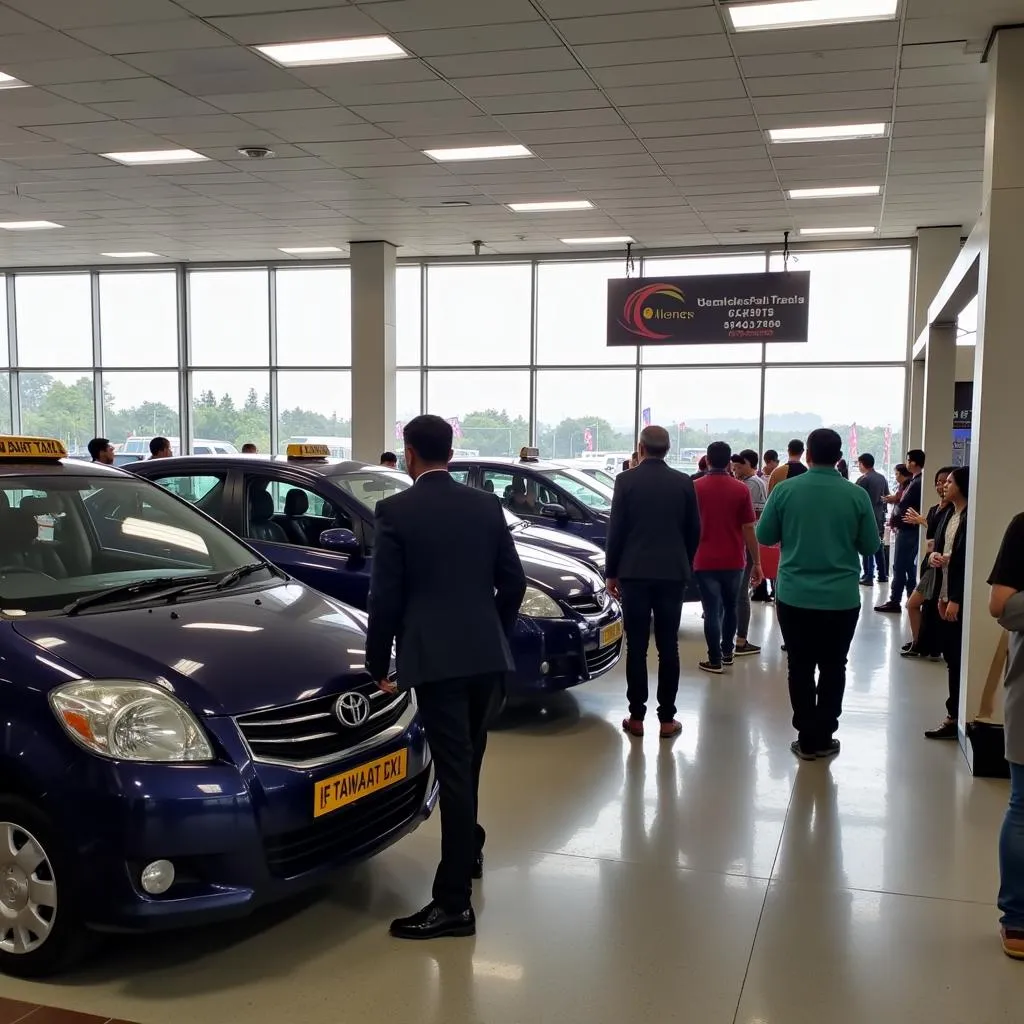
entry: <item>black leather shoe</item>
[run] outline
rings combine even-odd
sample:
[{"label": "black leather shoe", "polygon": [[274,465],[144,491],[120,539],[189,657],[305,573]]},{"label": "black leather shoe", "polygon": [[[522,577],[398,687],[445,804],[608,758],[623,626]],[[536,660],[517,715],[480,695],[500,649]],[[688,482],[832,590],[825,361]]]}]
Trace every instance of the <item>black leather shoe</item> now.
[{"label": "black leather shoe", "polygon": [[483,878],[484,855],[480,852],[475,858],[473,867],[472,878],[476,880]]},{"label": "black leather shoe", "polygon": [[475,935],[475,914],[471,907],[459,913],[449,913],[435,903],[431,903],[417,913],[408,917],[394,920],[390,927],[390,934],[396,938],[415,940],[425,940],[444,937],[465,937]]}]

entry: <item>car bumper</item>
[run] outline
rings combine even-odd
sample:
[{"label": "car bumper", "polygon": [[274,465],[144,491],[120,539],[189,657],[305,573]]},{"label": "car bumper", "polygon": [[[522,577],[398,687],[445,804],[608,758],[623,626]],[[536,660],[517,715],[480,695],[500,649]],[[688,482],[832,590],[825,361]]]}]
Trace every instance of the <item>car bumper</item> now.
[{"label": "car bumper", "polygon": [[[261,905],[281,900],[319,883],[341,865],[373,856],[411,832],[432,812],[438,798],[434,770],[421,725],[414,716],[406,729],[391,741],[315,770],[252,763],[233,723],[226,719],[208,720],[209,730],[227,756],[224,762],[207,765],[102,764],[91,758],[90,785],[81,787],[56,819],[68,824],[68,839],[77,863],[87,866],[88,875],[78,878],[79,901],[86,923],[99,930],[146,931],[195,925],[244,916]],[[403,748],[407,749],[407,777],[320,818],[312,816],[316,783]],[[164,896],[147,895],[141,888],[140,875],[145,865],[160,859],[170,860],[177,870],[175,883]]]},{"label": "car bumper", "polygon": [[[613,604],[600,615],[576,618],[522,620],[513,639],[513,653],[517,668],[509,686],[510,696],[558,691],[572,687],[606,673],[617,664],[623,650],[622,615],[617,605]],[[618,634],[614,640],[607,642],[607,631]]]}]

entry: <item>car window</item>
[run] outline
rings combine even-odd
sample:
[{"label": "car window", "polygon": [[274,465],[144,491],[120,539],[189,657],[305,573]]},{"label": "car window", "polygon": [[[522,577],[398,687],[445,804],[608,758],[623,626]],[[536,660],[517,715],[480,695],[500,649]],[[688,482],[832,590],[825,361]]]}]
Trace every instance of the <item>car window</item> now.
[{"label": "car window", "polygon": [[452,469],[449,471],[453,480],[461,484],[466,485],[468,484],[470,473],[470,469]]},{"label": "car window", "polygon": [[546,478],[569,494],[584,506],[597,511],[608,512],[611,508],[611,491],[585,474],[567,470],[546,470],[543,474]]},{"label": "car window", "polygon": [[364,471],[334,476],[330,478],[333,484],[356,500],[362,507],[371,513],[375,513],[376,507],[379,501],[406,490],[413,485],[409,476],[394,471],[369,469]]},{"label": "car window", "polygon": [[[0,509],[0,615],[9,616],[57,611],[81,595],[156,577],[205,575],[226,573],[253,560],[253,555],[227,532],[163,490],[137,477],[105,475],[32,477],[31,486],[5,484],[4,496],[21,493],[23,501]],[[40,523],[53,522],[50,540],[40,537]]]},{"label": "car window", "polygon": [[[246,505],[243,521],[243,535],[249,539],[308,547],[320,547],[319,538],[324,529],[343,528],[356,531],[356,522],[342,506],[310,488],[304,487],[286,478],[262,474],[246,474],[244,486]],[[269,495],[269,503],[263,498],[262,494]]]},{"label": "car window", "polygon": [[212,473],[207,471],[188,474],[179,474],[150,478],[219,521],[223,521],[224,513],[224,492],[226,477],[225,473]]}]

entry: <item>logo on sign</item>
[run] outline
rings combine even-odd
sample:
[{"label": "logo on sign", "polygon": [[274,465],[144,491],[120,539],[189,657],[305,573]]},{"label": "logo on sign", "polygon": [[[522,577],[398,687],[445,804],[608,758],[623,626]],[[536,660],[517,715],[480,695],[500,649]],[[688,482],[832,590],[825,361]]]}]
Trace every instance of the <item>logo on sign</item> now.
[{"label": "logo on sign", "polygon": [[664,340],[671,337],[671,333],[663,333],[654,329],[658,321],[693,319],[692,311],[669,308],[664,308],[667,299],[668,305],[685,305],[686,299],[681,289],[674,285],[666,283],[656,283],[647,285],[632,292],[625,300],[619,324],[632,334],[651,340]]},{"label": "logo on sign", "polygon": [[354,691],[350,691],[340,695],[335,704],[335,714],[342,725],[352,728],[358,727],[366,722],[370,714],[370,703],[364,695]]}]

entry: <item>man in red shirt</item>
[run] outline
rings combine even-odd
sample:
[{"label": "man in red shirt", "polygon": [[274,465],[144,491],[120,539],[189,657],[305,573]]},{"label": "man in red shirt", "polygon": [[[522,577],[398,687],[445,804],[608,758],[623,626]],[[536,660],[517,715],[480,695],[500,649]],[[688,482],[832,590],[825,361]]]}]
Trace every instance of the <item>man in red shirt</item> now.
[{"label": "man in red shirt", "polygon": [[700,670],[721,675],[724,666],[733,665],[737,618],[737,599],[745,569],[748,551],[753,564],[750,583],[755,588],[762,580],[759,546],[755,534],[755,514],[749,490],[745,484],[730,475],[731,448],[727,443],[719,441],[710,444],[707,451],[708,473],[695,482],[701,527],[700,541],[694,563],[695,574],[701,595],[704,614],[704,628],[708,649],[708,659],[699,663]]}]

